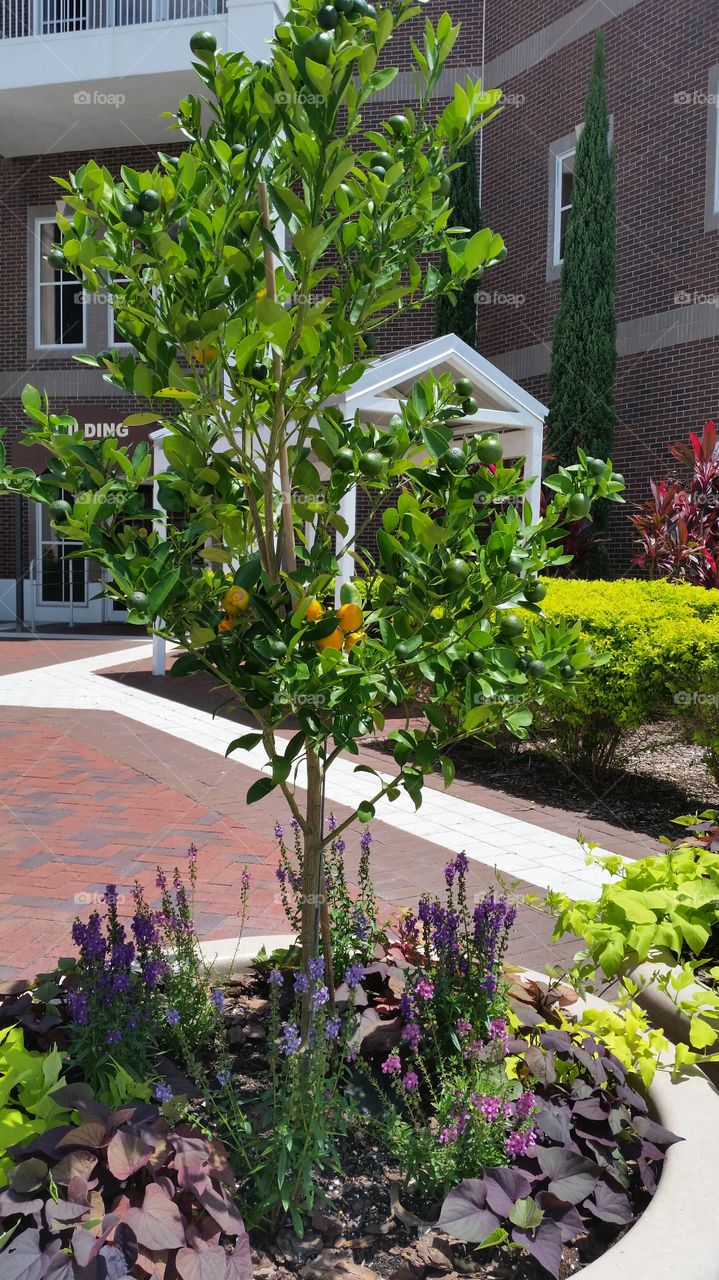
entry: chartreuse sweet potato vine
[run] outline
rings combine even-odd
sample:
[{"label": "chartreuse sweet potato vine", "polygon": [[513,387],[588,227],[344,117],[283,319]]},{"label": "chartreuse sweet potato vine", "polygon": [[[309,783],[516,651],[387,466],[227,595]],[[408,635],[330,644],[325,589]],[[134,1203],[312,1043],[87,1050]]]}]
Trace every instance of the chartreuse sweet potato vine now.
[{"label": "chartreuse sweet potato vine", "polygon": [[[341,399],[363,373],[381,327],[477,278],[505,255],[502,238],[485,228],[470,237],[452,225],[448,178],[461,150],[497,112],[501,94],[468,80],[435,120],[431,101],[460,30],[446,14],[425,26],[422,47],[414,47],[416,108],[367,127],[368,106],[396,75],[384,48],[407,19],[421,11],[408,0],[356,9],[319,38],[315,0],[294,0],[262,62],[216,50],[212,36],[193,43],[202,94],[181,101],[175,119],[186,149],[141,173],[123,166],[119,178],[91,160],[60,182],[63,198],[51,263],[75,275],[85,289],[110,291],[124,347],[80,358],[145,406],[126,420],[130,426],[155,420],[166,432],[157,506],[148,511],[140,489],[151,477],[149,452],[74,437],[72,418],[51,413],[46,397],[28,386],[22,400],[33,427],[26,438],[47,448],[48,469],[42,477],[10,467],[0,471],[0,485],[49,506],[55,529],[106,569],[110,594],[131,606],[130,618],[185,648],[175,673],[210,670],[258,723],[232,747],[264,746],[271,770],[249,789],[250,802],[278,787],[301,828],[304,841],[302,935],[304,965],[316,948],[325,831],[321,815],[324,772],[340,751],[356,752],[358,738],[383,724],[381,706],[420,699],[422,723],[395,735],[396,771],[389,781],[368,769],[368,794],[358,813],[367,821],[378,799],[408,793],[419,806],[424,776],[440,765],[448,785],[454,773],[446,749],[468,734],[490,734],[503,724],[522,737],[547,689],[570,682],[593,659],[577,628],[546,623],[536,602],[528,624],[512,612],[540,571],[561,561],[562,521],[573,499],[617,498],[622,486],[607,463],[565,469],[542,519],[532,523],[520,466],[504,467],[499,439],[485,433],[453,447],[452,421],[474,411],[468,390],[444,376],[418,383],[392,420],[375,425],[344,418]],[[340,504],[357,485],[369,495],[372,515],[384,509],[375,556],[361,549],[363,527],[351,538]],[[344,618],[335,611],[334,583],[342,550],[352,554],[365,581],[364,597],[346,583],[341,604],[353,607]],[[290,714],[299,725],[289,740],[276,732]],[[302,800],[293,784],[301,767]]]},{"label": "chartreuse sweet potato vine", "polygon": [[[613,876],[603,887],[598,901],[575,901],[559,893],[547,894],[546,904],[556,916],[555,941],[568,933],[583,937],[588,950],[578,959],[585,974],[597,967],[608,980],[620,980],[629,1001],[639,990],[631,972],[641,963],[656,964],[652,980],[673,999],[689,1019],[689,1045],[676,1045],[676,1067],[698,1062],[719,1060],[719,1052],[710,1052],[719,1038],[719,993],[708,984],[699,992],[686,990],[695,984],[697,971],[717,983],[719,971],[719,852],[687,842],[656,856],[629,861],[609,854],[592,858]],[[617,1022],[606,1030],[615,1036],[624,1032]],[[616,1043],[604,1037],[612,1050],[622,1057]],[[589,1029],[600,1035],[597,1020]],[[634,1023],[633,1032],[641,1030],[641,1023]]]}]

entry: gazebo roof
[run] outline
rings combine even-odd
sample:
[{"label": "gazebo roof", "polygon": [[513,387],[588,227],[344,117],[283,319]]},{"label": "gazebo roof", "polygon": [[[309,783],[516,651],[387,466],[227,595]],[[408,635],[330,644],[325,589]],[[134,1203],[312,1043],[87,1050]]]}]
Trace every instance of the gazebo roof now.
[{"label": "gazebo roof", "polygon": [[455,334],[433,339],[381,357],[372,364],[341,400],[349,417],[359,410],[361,417],[382,423],[397,412],[400,400],[409,399],[415,382],[428,372],[451,374],[454,379],[465,378],[471,382],[478,409],[476,414],[457,419],[458,433],[481,430],[494,430],[501,434],[514,430],[535,432],[542,438],[547,408]]}]

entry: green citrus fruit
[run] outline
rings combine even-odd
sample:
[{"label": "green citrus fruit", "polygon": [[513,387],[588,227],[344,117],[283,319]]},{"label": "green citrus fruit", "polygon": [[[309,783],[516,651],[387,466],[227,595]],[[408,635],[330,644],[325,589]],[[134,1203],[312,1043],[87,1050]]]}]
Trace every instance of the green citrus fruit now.
[{"label": "green citrus fruit", "polygon": [[62,249],[58,248],[52,248],[47,256],[48,264],[55,270],[62,270],[67,269],[67,263]]},{"label": "green citrus fruit", "polygon": [[474,651],[468,655],[468,660],[472,668],[476,671],[482,669],[484,665],[484,660],[481,651]]},{"label": "green citrus fruit", "polygon": [[560,672],[564,679],[571,679],[575,674],[575,670],[571,664],[567,662],[562,664],[560,667]]},{"label": "green citrus fruit", "polygon": [[322,65],[326,65],[328,61],[333,48],[333,39],[331,34],[326,31],[316,33],[304,41],[302,48],[306,57],[315,62]]},{"label": "green citrus fruit", "polygon": [[477,441],[476,450],[476,456],[482,462],[489,465],[491,464],[495,465],[501,461],[503,452],[501,443],[497,435],[492,434],[484,437]]},{"label": "green citrus fruit", "polygon": [[354,0],[335,0],[335,6],[340,13],[348,15],[354,10]]},{"label": "green citrus fruit", "polygon": [[386,464],[386,460],[379,451],[372,450],[360,455],[359,462],[359,470],[366,476],[372,478],[378,478],[382,473]]},{"label": "green citrus fruit", "polygon": [[318,24],[324,30],[333,30],[337,27],[339,20],[339,15],[335,6],[331,4],[326,4],[319,10],[318,17]]},{"label": "green citrus fruit", "polygon": [[205,53],[214,53],[217,48],[217,41],[216,37],[212,32],[204,31],[198,31],[191,36],[190,41],[190,47],[192,52],[197,55]]},{"label": "green citrus fruit", "polygon": [[529,665],[529,661],[527,657],[523,654],[519,654],[517,657],[516,662],[517,669],[521,672],[526,673]]},{"label": "green citrus fruit", "polygon": [[455,385],[455,390],[458,396],[461,400],[465,400],[472,395],[474,389],[471,381],[466,378],[459,378]]},{"label": "green citrus fruit", "polygon": [[546,673],[546,668],[543,661],[537,659],[530,661],[526,672],[531,676],[538,679],[544,677]]},{"label": "green citrus fruit", "polygon": [[570,495],[567,508],[569,513],[573,518],[578,519],[588,516],[591,508],[591,502],[588,496],[582,492]]},{"label": "green citrus fruit", "polygon": [[268,648],[273,657],[280,658],[284,656],[287,652],[287,646],[285,642],[279,638],[273,637],[268,642]]},{"label": "green citrus fruit", "polygon": [[254,380],[259,381],[265,381],[268,377],[268,370],[265,364],[261,363],[257,363],[252,366],[251,375]]},{"label": "green citrus fruit", "polygon": [[386,169],[383,165],[375,164],[371,166],[370,172],[375,175],[379,179],[383,181],[386,176]]},{"label": "green citrus fruit", "polygon": [[367,348],[371,350],[377,349],[378,341],[377,336],[373,333],[362,334],[363,340]]},{"label": "green citrus fruit", "polygon": [[411,655],[407,645],[405,642],[401,642],[396,646],[395,655],[400,662],[404,662],[408,661]]},{"label": "green citrus fruit", "polygon": [[441,464],[454,473],[459,472],[464,467],[466,460],[464,450],[458,446],[453,446],[444,453],[439,460]]},{"label": "green citrus fruit", "polygon": [[602,476],[604,473],[606,465],[602,459],[591,457],[587,457],[587,468],[592,475],[598,476]]},{"label": "green citrus fruit", "polygon": [[141,591],[133,591],[128,597],[128,602],[133,610],[142,611],[146,609],[148,600],[147,595]]},{"label": "green citrus fruit", "polygon": [[49,504],[49,512],[54,519],[61,522],[72,516],[72,507],[66,500],[56,500]]},{"label": "green citrus fruit", "polygon": [[471,571],[471,566],[464,560],[460,558],[455,558],[449,562],[444,571],[444,576],[445,580],[449,585],[457,587],[462,586],[466,581]]},{"label": "green citrus fruit", "polygon": [[372,163],[380,166],[387,170],[393,162],[393,158],[391,154],[385,151],[372,152]]},{"label": "green citrus fruit", "polygon": [[407,134],[410,128],[410,123],[407,117],[401,114],[398,114],[391,117],[388,121],[388,126],[393,134],[397,137],[401,137]]},{"label": "green citrus fruit", "polygon": [[511,613],[507,613],[500,617],[500,627],[504,636],[508,638],[516,638],[524,632],[525,625],[523,619],[517,614]]},{"label": "green citrus fruit", "polygon": [[352,449],[345,446],[338,451],[334,458],[334,464],[337,469],[342,472],[351,472],[354,468],[354,455]]},{"label": "green citrus fruit", "polygon": [[538,603],[546,597],[547,589],[543,583],[536,579],[527,581],[524,588],[524,595],[526,600],[531,603]]},{"label": "green citrus fruit", "polygon": [[517,576],[521,574],[523,569],[523,560],[518,556],[513,554],[508,558],[506,569],[511,573]]},{"label": "green citrus fruit", "polygon": [[142,224],[144,217],[143,210],[136,204],[129,203],[123,206],[120,212],[121,219],[128,227],[135,228],[139,228]]},{"label": "green citrus fruit", "polygon": [[623,474],[615,472],[612,472],[611,477],[611,481],[614,483],[618,483],[622,485],[625,483]]},{"label": "green citrus fruit", "polygon": [[477,413],[479,408],[477,400],[473,396],[469,396],[463,401],[462,408],[463,414],[466,416],[472,416]]},{"label": "green citrus fruit", "polygon": [[138,204],[143,211],[148,212],[153,212],[159,209],[161,203],[159,194],[151,189],[142,191],[138,198]]}]

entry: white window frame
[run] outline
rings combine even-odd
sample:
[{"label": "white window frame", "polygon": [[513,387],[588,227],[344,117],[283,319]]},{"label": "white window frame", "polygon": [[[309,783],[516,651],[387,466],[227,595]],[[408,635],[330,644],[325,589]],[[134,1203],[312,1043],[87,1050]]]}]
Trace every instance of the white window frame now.
[{"label": "white window frame", "polygon": [[564,260],[561,254],[561,239],[562,215],[566,210],[571,210],[572,202],[566,205],[562,205],[562,189],[563,163],[572,156],[576,156],[576,143],[572,146],[564,149],[555,155],[554,176],[554,204],[552,265],[559,268]]},{"label": "white window frame", "polygon": [[[81,343],[42,343],[41,338],[41,297],[44,289],[57,287],[57,282],[42,282],[41,274],[43,257],[42,248],[41,228],[47,225],[56,226],[54,218],[46,216],[38,216],[35,220],[34,228],[35,252],[34,288],[33,292],[35,349],[39,351],[72,351],[85,350],[87,346],[87,301],[83,296],[82,311],[83,338]],[[82,287],[78,280],[78,289]]]}]

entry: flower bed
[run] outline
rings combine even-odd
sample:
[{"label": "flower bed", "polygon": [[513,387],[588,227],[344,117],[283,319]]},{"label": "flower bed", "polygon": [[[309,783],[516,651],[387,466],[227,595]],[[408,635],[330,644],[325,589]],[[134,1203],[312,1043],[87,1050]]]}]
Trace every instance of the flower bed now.
[{"label": "flower bed", "polygon": [[[301,968],[296,947],[266,958],[221,984],[203,970],[183,875],[158,880],[161,902],[154,911],[138,893],[129,929],[119,920],[113,887],[105,894],[105,910],[73,928],[80,959],[0,1010],[0,1024],[18,1023],[31,1054],[44,1054],[52,1042],[68,1083],[55,1076],[48,1120],[5,1152],[6,1188],[0,1192],[0,1247],[13,1280],[47,1274],[69,1280],[121,1275],[188,1280],[308,1280],[325,1275],[415,1280],[438,1272],[535,1280],[579,1269],[616,1244],[652,1200],[666,1152],[678,1138],[649,1116],[640,1083],[600,1041],[568,1024],[562,1006],[575,997],[530,983],[531,999],[503,974],[503,957],[515,908],[491,894],[471,905],[466,898],[466,859],[461,854],[445,868],[445,900],[424,898],[388,940],[368,892],[347,911],[344,881],[333,877],[333,947],[348,963],[333,1003],[322,956]],[[127,1009],[142,985],[145,1003],[130,1027]],[[288,853],[282,864],[290,890],[294,867]],[[87,1052],[88,1037],[103,1051],[94,1062]],[[191,849],[188,870],[194,883],[197,853]],[[174,962],[161,948],[171,934]]]}]

